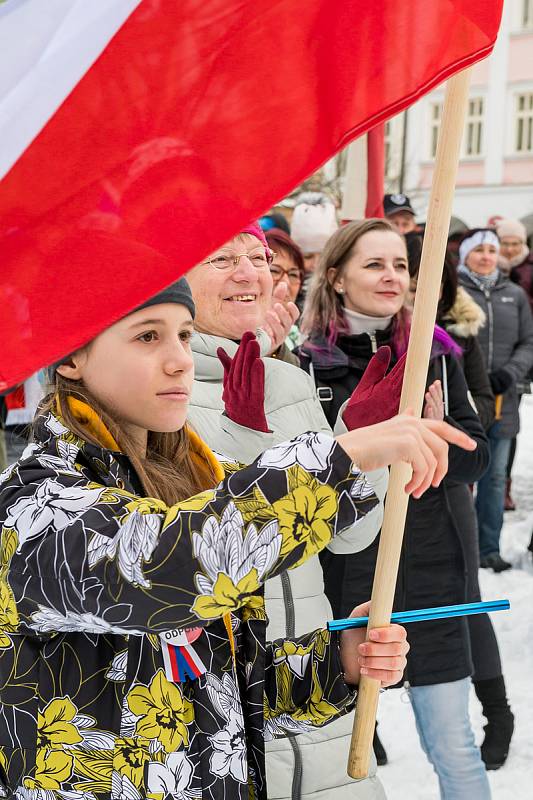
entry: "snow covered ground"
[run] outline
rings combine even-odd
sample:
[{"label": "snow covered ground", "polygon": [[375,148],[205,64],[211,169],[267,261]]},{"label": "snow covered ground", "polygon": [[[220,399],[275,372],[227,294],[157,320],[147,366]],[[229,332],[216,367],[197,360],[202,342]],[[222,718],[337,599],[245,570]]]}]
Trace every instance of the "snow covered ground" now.
[{"label": "snow covered ground", "polygon": [[[518,511],[506,513],[502,541],[502,556],[514,564],[514,569],[497,575],[490,570],[481,570],[480,580],[483,600],[507,598],[511,601],[511,611],[494,613],[492,617],[498,638],[508,691],[515,718],[515,731],[508,760],[502,769],[489,773],[493,800],[527,800],[533,797],[533,568],[530,554],[525,552],[533,529],[533,396],[525,396],[521,408],[522,427],[513,474],[513,494]],[[389,764],[379,769],[379,775],[386,789],[389,800],[439,800],[437,779],[420,746],[406,691],[386,691],[380,699],[380,735],[389,755]],[[478,741],[482,741],[484,721],[477,698],[472,690],[471,715]]]}]

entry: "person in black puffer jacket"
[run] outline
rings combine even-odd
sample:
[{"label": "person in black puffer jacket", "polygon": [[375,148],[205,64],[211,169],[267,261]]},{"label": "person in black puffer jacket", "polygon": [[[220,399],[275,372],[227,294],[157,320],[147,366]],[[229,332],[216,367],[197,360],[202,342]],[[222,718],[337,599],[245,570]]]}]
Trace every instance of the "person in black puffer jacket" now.
[{"label": "person in black puffer jacket", "polygon": [[[313,278],[301,325],[310,337],[299,350],[302,367],[313,375],[330,425],[338,423],[373,354],[382,345],[390,345],[396,359],[407,346],[409,318],[403,307],[410,283],[405,242],[385,220],[367,220],[344,226],[329,240]],[[436,330],[426,393],[426,417],[443,418],[468,432],[479,443],[476,452],[462,455],[451,447],[449,474],[439,488],[430,489],[421,500],[410,501],[394,609],[398,610],[462,603],[470,599],[467,566],[476,550],[474,511],[467,484],[479,480],[489,461],[487,438],[471,404],[460,364],[452,352],[459,350],[443,330]],[[472,664],[468,624],[463,618],[413,625],[406,677],[422,745],[439,778],[442,798],[489,799],[490,789],[468,717],[468,701]],[[323,559],[326,589],[335,614],[345,616],[356,597],[372,588],[378,545],[377,540],[354,560],[349,556],[334,556]]]},{"label": "person in black puffer jacket", "polygon": [[479,531],[481,566],[499,572],[513,566],[500,556],[500,539],[503,517],[507,466],[512,439],[518,434],[520,426],[519,407],[519,386],[533,365],[533,322],[528,299],[523,289],[512,282],[498,270],[499,242],[495,232],[489,229],[474,229],[467,232],[460,245],[459,282],[486,314],[488,323],[480,330],[479,341],[494,394],[498,397],[498,413],[488,432],[491,451],[491,466],[478,485],[476,503]]},{"label": "person in black puffer jacket", "polygon": [[[499,219],[496,224],[496,230],[500,243],[500,249],[498,267],[503,274],[508,276],[510,280],[523,288],[527,295],[531,310],[533,314],[533,256],[527,244],[527,230],[521,221],[513,219]],[[506,476],[505,510],[515,511],[516,507],[511,494],[512,488],[512,472],[517,446],[517,438],[516,435],[511,441],[510,451],[507,465]],[[533,378],[533,368],[522,383],[518,385],[519,403],[523,394],[531,392],[531,382]],[[533,536],[529,549],[533,550]]]},{"label": "person in black puffer jacket", "polygon": [[[514,729],[514,717],[509,706],[497,640],[489,614],[468,616],[474,672],[472,678],[475,691],[487,720],[484,739],[481,748],[482,757],[488,769],[498,769],[505,763]],[[444,265],[440,298],[437,310],[437,322],[451,335],[462,350],[461,360],[468,388],[485,431],[492,425],[495,415],[495,401],[477,337],[480,330],[486,323],[486,315],[480,307],[458,283],[457,270],[447,256]],[[472,523],[469,537],[462,537],[473,545],[465,549],[467,572],[469,584],[468,599],[473,602],[481,600],[478,577],[479,565],[479,555],[477,546],[477,523],[475,515],[470,514],[461,519],[463,530],[469,519]],[[419,266],[419,259],[411,259],[411,250],[408,245],[412,295],[416,290]]]}]

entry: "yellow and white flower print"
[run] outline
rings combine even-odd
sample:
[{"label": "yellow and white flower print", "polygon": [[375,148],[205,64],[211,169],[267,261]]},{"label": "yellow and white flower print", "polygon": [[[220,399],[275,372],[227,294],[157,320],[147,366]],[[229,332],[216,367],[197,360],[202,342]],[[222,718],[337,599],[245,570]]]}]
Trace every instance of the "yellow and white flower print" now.
[{"label": "yellow and white flower print", "polygon": [[[316,630],[305,645],[288,640],[281,643],[273,651],[273,662],[276,672],[276,701],[274,709],[270,706],[266,693],[264,700],[264,716],[265,720],[264,733],[266,741],[279,736],[304,732],[323,725],[339,714],[340,709],[326,699],[318,671],[319,663],[325,660],[330,639],[330,633],[326,630]],[[305,678],[306,673],[311,674],[311,694],[304,703],[295,700],[294,691],[301,680]]]},{"label": "yellow and white flower print", "polygon": [[240,783],[246,783],[248,779],[248,769],[246,749],[246,741],[241,702],[236,684],[232,676],[228,673],[224,674],[222,680],[210,673],[206,674],[206,687],[213,706],[220,716],[225,720],[225,726],[208,738],[214,750],[210,757],[210,771],[218,777],[224,778],[229,775]]},{"label": "yellow and white flower print", "polygon": [[44,425],[53,435],[58,437],[64,434],[71,434],[70,430],[65,426],[55,414],[48,414],[44,422]]},{"label": "yellow and white flower print", "polygon": [[231,718],[223,728],[209,738],[213,751],[210,757],[210,771],[218,777],[224,778],[229,775],[240,783],[246,783],[248,779],[247,770],[246,742],[244,726],[239,724],[238,720]]},{"label": "yellow and white flower print", "polygon": [[[3,774],[7,774],[8,766],[8,761],[6,756],[4,750],[3,746],[0,746],[0,769]],[[8,790],[1,781],[0,783],[0,798],[5,798],[8,794]]]},{"label": "yellow and white flower print", "polygon": [[[285,555],[293,551],[296,544],[303,544],[304,548],[302,556],[298,564],[323,549],[332,538],[333,534],[331,523],[338,511],[338,496],[336,491],[328,485],[324,485],[315,480],[312,476],[308,475],[306,483],[298,485],[284,497],[276,501],[272,505],[273,510],[279,522],[279,528],[282,538],[281,555]],[[302,477],[306,475],[305,471],[295,468]]]},{"label": "yellow and white flower print", "polygon": [[38,536],[50,527],[56,532],[62,530],[87,512],[90,507],[98,502],[103,488],[88,489],[84,487],[66,487],[52,478],[47,478],[40,483],[35,493],[28,497],[22,497],[7,509],[7,513],[4,523],[4,527],[16,529],[19,539],[19,549],[28,541]]},{"label": "yellow and white flower print", "polygon": [[300,719],[296,720],[293,715],[294,707],[294,702],[292,697],[293,679],[287,663],[281,663],[276,670],[276,678],[277,692],[275,709],[269,706],[266,695],[264,695],[264,741],[269,741],[280,736],[303,733],[313,729],[312,722]]},{"label": "yellow and white flower print", "polygon": [[199,512],[204,510],[208,504],[216,498],[216,488],[214,489],[209,489],[171,506],[166,512],[163,525],[164,531],[178,516],[181,512]]},{"label": "yellow and white flower print", "polygon": [[88,612],[84,613],[79,613],[72,611],[68,611],[64,614],[60,614],[56,609],[38,605],[39,610],[32,614],[30,626],[33,630],[41,633],[52,632],[82,632],[99,634],[112,633],[125,635],[137,632],[129,628],[121,628],[120,626],[111,624],[103,618]]},{"label": "yellow and white flower print", "polygon": [[193,767],[191,762],[187,757],[184,751],[178,751],[167,755],[164,763],[152,762],[148,766],[147,789],[148,794],[166,797],[169,796],[178,800],[186,800],[187,796],[186,792],[189,787],[193,774]]},{"label": "yellow and white flower print", "polygon": [[263,606],[261,598],[255,595],[263,577],[278,559],[282,542],[276,520],[269,521],[259,532],[252,522],[245,530],[243,516],[232,500],[225,508],[220,521],[212,515],[204,522],[201,533],[195,532],[193,536],[193,551],[204,569],[204,573],[196,573],[195,580],[199,594],[191,609],[200,619],[214,619],[245,605]]},{"label": "yellow and white flower print", "polygon": [[108,680],[119,682],[126,681],[128,657],[128,651],[125,649],[116,654],[105,676]]},{"label": "yellow and white flower print", "polygon": [[258,459],[258,466],[284,470],[294,465],[298,464],[307,471],[324,471],[329,467],[331,454],[335,447],[335,439],[323,433],[306,433],[298,436],[288,442],[273,446]]},{"label": "yellow and white flower print", "polygon": [[139,790],[126,775],[122,774],[117,771],[113,771],[111,779],[111,797],[115,800],[144,800],[144,789],[142,795]]},{"label": "yellow and white flower print", "polygon": [[305,705],[295,709],[293,716],[295,720],[307,721],[312,722],[315,727],[324,725],[339,714],[339,708],[328,702],[324,696],[324,691],[321,685],[319,676],[316,668],[314,665],[313,670],[311,695]]},{"label": "yellow and white flower print", "polygon": [[311,656],[312,646],[306,647],[287,640],[282,645],[274,651],[273,663],[276,665],[286,663],[290,671],[300,679],[304,677]]},{"label": "yellow and white flower print", "polygon": [[45,790],[57,790],[61,789],[62,784],[66,783],[71,777],[73,764],[73,756],[69,753],[62,750],[54,750],[48,751],[44,749],[39,749],[36,755],[36,765],[34,777],[24,777],[24,788],[31,790],[41,790],[40,795],[46,797]]},{"label": "yellow and white flower print", "polygon": [[0,650],[7,649],[12,646],[12,642],[11,638],[8,634],[16,631],[19,624],[19,617],[14,596],[12,591],[7,581],[7,575],[11,559],[17,548],[18,542],[17,535],[14,530],[4,529],[1,534],[0,555]]},{"label": "yellow and white flower print", "polygon": [[115,771],[122,775],[127,777],[137,788],[143,784],[145,766],[149,761],[150,757],[148,747],[148,741],[137,738],[119,738],[115,739],[113,759],[113,766]]},{"label": "yellow and white flower print", "polygon": [[77,709],[68,696],[54,699],[47,704],[43,710],[38,713],[37,736],[37,747],[44,750],[49,749],[61,749],[65,746],[79,744],[82,740],[82,736],[73,721],[77,714]]},{"label": "yellow and white flower print", "polygon": [[350,490],[350,496],[358,500],[364,500],[372,497],[375,493],[374,488],[368,481],[365,473],[359,471],[358,467],[352,466],[352,474],[356,476],[354,481]]},{"label": "yellow and white flower print", "polygon": [[[57,439],[56,444],[58,455],[54,455],[46,452],[40,452],[36,457],[37,462],[44,467],[56,471],[61,474],[71,475],[73,474],[77,476],[79,474],[75,467],[75,462],[79,451],[79,447],[62,439]],[[39,446],[32,443],[27,446],[21,458],[27,458],[35,452],[40,450]]]},{"label": "yellow and white flower print", "polygon": [[116,558],[118,570],[125,580],[134,585],[149,589],[152,583],[144,576],[142,568],[144,563],[149,561],[157,544],[161,530],[161,517],[156,514],[143,514],[135,511],[126,518],[113,538],[100,534],[94,534],[89,544],[88,551],[88,561],[90,569],[105,558],[112,559]]},{"label": "yellow and white flower print", "polygon": [[311,722],[304,722],[300,720],[295,720],[289,713],[281,714],[269,719],[265,719],[263,732],[264,740],[267,741],[293,734],[293,735],[311,731],[315,728]]},{"label": "yellow and white flower print", "polygon": [[187,727],[193,720],[194,716],[193,705],[188,699],[184,697],[179,686],[168,681],[163,671],[159,669],[148,686],[138,685],[128,692],[127,701],[129,708],[138,718],[136,723],[135,734],[149,740],[157,740],[168,754],[183,746],[188,746],[189,736]]}]

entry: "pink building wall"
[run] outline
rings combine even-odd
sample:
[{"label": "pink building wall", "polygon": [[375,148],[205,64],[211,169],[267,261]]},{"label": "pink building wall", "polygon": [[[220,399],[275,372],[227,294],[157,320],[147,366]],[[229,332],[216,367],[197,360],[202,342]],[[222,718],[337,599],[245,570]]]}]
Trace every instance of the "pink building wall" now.
[{"label": "pink building wall", "polygon": [[507,159],[504,161],[503,178],[503,184],[530,184],[533,180],[533,157],[526,158],[521,157],[516,159]]},{"label": "pink building wall", "polygon": [[[484,184],[485,169],[483,160],[470,162],[466,161],[460,162],[458,172],[456,186],[476,186]],[[433,165],[429,163],[421,165],[420,171],[419,188],[427,189],[431,187],[433,171]]]},{"label": "pink building wall", "polygon": [[530,35],[523,35],[511,37],[510,41],[509,50],[508,71],[507,78],[508,82],[512,82],[533,80],[533,33]]},{"label": "pink building wall", "polygon": [[485,59],[473,65],[471,76],[471,88],[483,87],[488,83],[489,77],[489,59]]},{"label": "pink building wall", "polygon": [[464,161],[460,162],[457,177],[457,186],[470,186],[483,184],[485,173],[485,167],[483,159],[478,161],[470,162]]}]

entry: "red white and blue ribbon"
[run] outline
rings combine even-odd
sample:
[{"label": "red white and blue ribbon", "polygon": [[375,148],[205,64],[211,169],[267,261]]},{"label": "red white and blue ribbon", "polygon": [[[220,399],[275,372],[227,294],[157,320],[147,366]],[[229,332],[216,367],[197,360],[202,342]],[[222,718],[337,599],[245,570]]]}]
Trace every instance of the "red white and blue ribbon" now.
[{"label": "red white and blue ribbon", "polygon": [[176,683],[188,680],[195,680],[207,671],[207,669],[192,643],[196,641],[202,633],[203,628],[193,628],[189,629],[177,629],[160,634],[162,646],[163,657],[167,679]]}]

